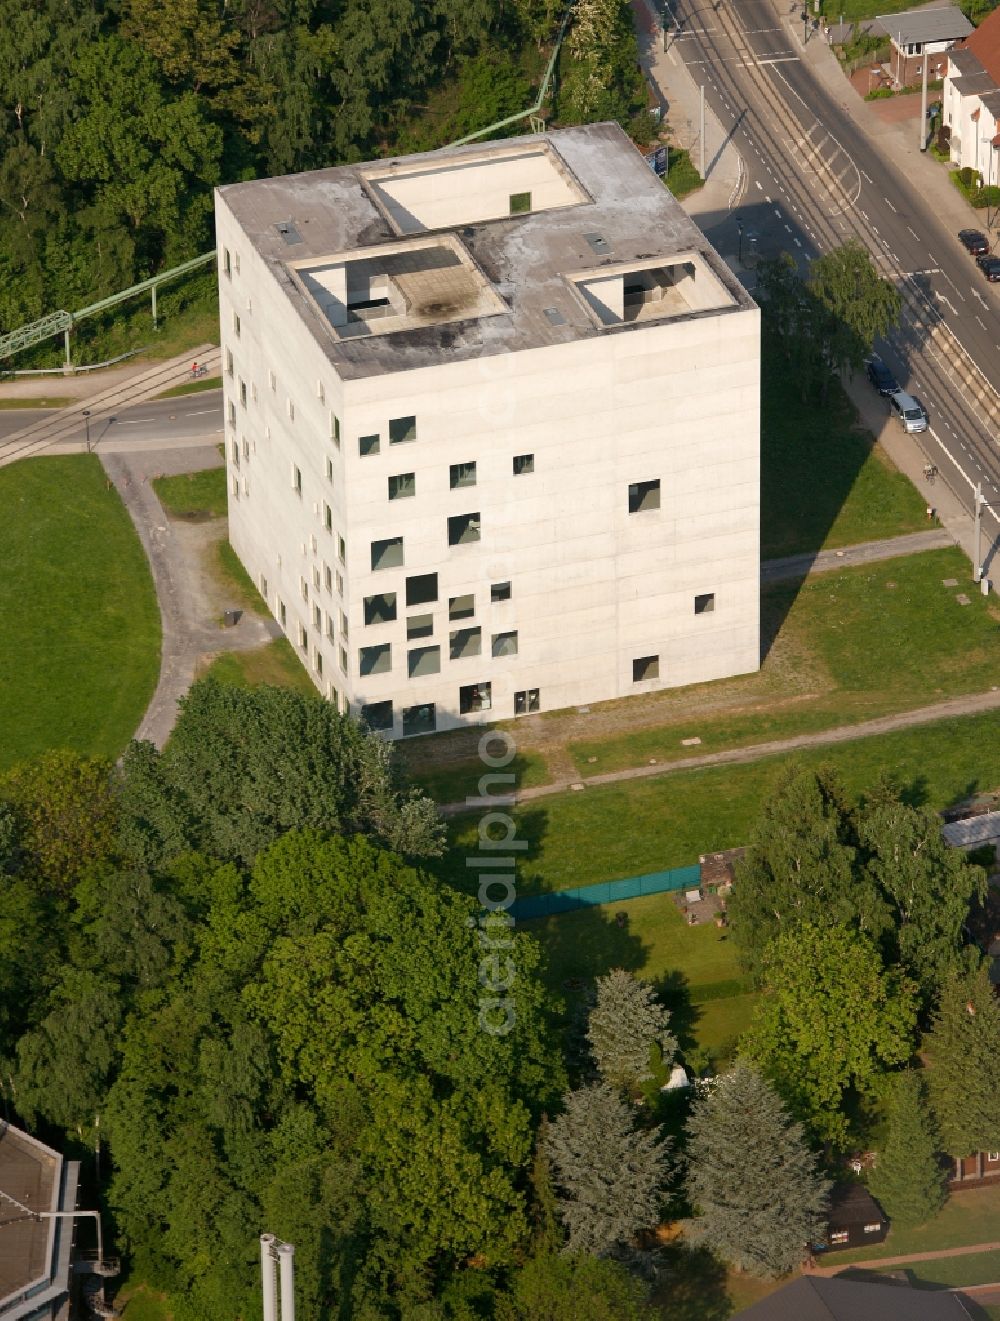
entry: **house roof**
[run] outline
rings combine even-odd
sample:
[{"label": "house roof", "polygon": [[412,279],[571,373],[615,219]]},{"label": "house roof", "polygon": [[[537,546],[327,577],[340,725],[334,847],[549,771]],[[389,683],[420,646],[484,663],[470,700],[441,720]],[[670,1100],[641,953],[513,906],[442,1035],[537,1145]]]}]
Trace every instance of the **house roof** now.
[{"label": "house roof", "polygon": [[969,36],[975,30],[960,9],[952,5],[938,8],[917,10],[878,17],[878,22],[890,37],[899,44],[956,40]]},{"label": "house roof", "polygon": [[854,1280],[803,1276],[737,1315],[737,1321],[968,1321],[968,1314],[956,1296],[948,1292],[923,1291],[900,1285],[874,1284]]},{"label": "house roof", "polygon": [[830,1229],[846,1228],[852,1225],[877,1221],[885,1223],[886,1216],[865,1185],[857,1182],[838,1185],[831,1194],[828,1222]]},{"label": "house roof", "polygon": [[972,52],[978,59],[984,70],[992,77],[995,82],[1000,83],[1000,10],[993,10],[965,42],[965,49]]},{"label": "house roof", "polygon": [[942,827],[942,836],[951,847],[969,848],[1000,839],[1000,812],[991,812],[948,823]]},{"label": "house roof", "polygon": [[35,1220],[30,1212],[55,1210],[58,1206],[61,1163],[60,1155],[28,1135],[4,1123],[0,1123],[0,1311],[5,1300],[34,1284],[46,1281],[49,1276],[56,1224],[51,1220]]}]

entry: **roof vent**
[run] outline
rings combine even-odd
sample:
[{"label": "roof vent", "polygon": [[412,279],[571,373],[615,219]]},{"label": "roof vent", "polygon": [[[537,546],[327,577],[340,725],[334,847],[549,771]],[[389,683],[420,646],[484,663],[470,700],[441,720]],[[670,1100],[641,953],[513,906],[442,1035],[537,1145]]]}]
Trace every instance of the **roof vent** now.
[{"label": "roof vent", "polygon": [[287,245],[292,245],[301,243],[302,239],[295,225],[291,220],[286,222],[278,222],[275,226],[276,231],[282,238]]},{"label": "roof vent", "polygon": [[553,326],[558,326],[567,324],[565,318],[557,308],[554,307],[544,308],[544,314]]},{"label": "roof vent", "polygon": [[601,235],[594,233],[587,233],[584,237],[593,250],[598,254],[602,254],[611,250],[606,240]]}]

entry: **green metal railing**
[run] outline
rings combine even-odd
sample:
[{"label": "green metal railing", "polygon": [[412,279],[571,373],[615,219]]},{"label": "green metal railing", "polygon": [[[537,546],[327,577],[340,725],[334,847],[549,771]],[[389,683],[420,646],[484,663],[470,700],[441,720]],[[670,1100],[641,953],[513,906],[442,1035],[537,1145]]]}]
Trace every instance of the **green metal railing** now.
[{"label": "green metal railing", "polygon": [[528,920],[589,907],[628,901],[645,895],[699,888],[701,873],[700,863],[689,866],[566,890],[526,896],[515,901],[511,912],[517,920]]}]

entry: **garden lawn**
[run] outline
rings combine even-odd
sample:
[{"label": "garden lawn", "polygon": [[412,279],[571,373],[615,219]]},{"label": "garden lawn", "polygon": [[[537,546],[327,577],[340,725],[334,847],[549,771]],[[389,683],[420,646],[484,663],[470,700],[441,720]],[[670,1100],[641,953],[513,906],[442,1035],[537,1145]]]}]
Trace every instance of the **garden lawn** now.
[{"label": "garden lawn", "polygon": [[817,549],[839,547],[926,528],[925,503],[909,481],[874,444],[871,434],[857,424],[854,406],[836,381],[832,383],[827,403],[818,407],[815,400],[804,401],[778,345],[767,339],[762,357],[761,554],[765,560]]},{"label": "garden lawn", "polygon": [[[764,593],[761,604],[764,631],[778,634],[760,674],[725,682],[731,714],[710,714],[714,684],[666,692],[646,700],[663,709],[662,721],[612,736],[569,742],[568,749],[580,775],[612,771],[656,760],[671,760],[852,723],[933,703],[946,697],[989,688],[996,679],[1000,648],[1000,611],[971,587],[967,562],[959,550],[941,550],[813,577],[797,587],[779,584]],[[680,740],[695,735],[701,744],[686,749]],[[546,723],[549,737],[557,730],[557,714]],[[970,604],[959,605],[955,596],[963,588]],[[959,588],[942,587],[946,578],[958,579]]]},{"label": "garden lawn", "polygon": [[[890,772],[902,783],[907,800],[941,809],[976,792],[1000,785],[1000,712],[991,712],[796,753],[795,757],[775,756],[745,765],[727,765],[622,782],[528,802],[511,813],[520,836],[528,841],[528,849],[518,856],[518,894],[560,890],[695,863],[701,853],[744,844],[783,767],[791,760],[807,768],[829,763],[841,772],[849,792],[855,795],[872,786],[881,773]],[[476,890],[475,872],[464,864],[477,850],[477,815],[463,815],[449,821],[450,850],[435,866],[445,880],[468,892]]]},{"label": "garden lawn", "polygon": [[211,390],[216,390],[222,388],[222,380],[221,376],[197,378],[168,389],[155,397],[159,399],[166,399],[185,396],[200,393]]},{"label": "garden lawn", "polygon": [[0,469],[0,733],[0,769],[61,746],[92,755],[116,758],[137,728],[158,680],[160,657],[160,619],[151,573],[133,524],[95,456],[34,457]]},{"label": "garden lawn", "polygon": [[[914,1262],[902,1267],[886,1267],[885,1272],[903,1270],[914,1286],[920,1288],[955,1288],[1000,1282],[1000,1251],[990,1251],[922,1262]],[[884,1272],[865,1272],[868,1279]]]},{"label": "garden lawn", "polygon": [[226,473],[223,466],[193,472],[154,478],[153,488],[165,511],[171,516],[182,519],[225,517],[228,509],[227,500]]},{"label": "garden lawn", "polygon": [[254,650],[222,653],[211,662],[203,677],[211,677],[220,682],[240,687],[251,687],[264,684],[287,688],[309,695],[316,695],[317,691],[287,638],[280,638]]},{"label": "garden lawn", "polygon": [[[891,1228],[885,1242],[868,1248],[836,1253],[837,1265],[868,1261],[879,1258],[937,1251],[1000,1241],[1000,1186],[992,1185],[952,1194],[938,1215],[924,1225],[913,1229]],[[932,1280],[931,1268],[939,1271],[949,1268],[949,1262],[960,1262],[960,1257],[936,1262],[916,1263],[913,1268],[920,1277]],[[1000,1254],[988,1254],[995,1259],[996,1274],[990,1279],[1000,1281]]]}]

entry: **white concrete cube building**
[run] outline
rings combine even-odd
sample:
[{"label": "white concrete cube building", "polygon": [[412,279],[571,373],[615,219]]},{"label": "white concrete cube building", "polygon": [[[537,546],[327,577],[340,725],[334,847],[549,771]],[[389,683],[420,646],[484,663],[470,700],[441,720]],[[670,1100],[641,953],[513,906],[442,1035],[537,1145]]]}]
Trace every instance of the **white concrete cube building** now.
[{"label": "white concrete cube building", "polygon": [[231,541],[321,692],[392,738],[609,699],[756,670],[759,663],[759,313],[753,302],[616,124],[600,124],[400,159],[225,186],[216,195]]}]

